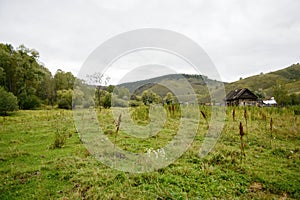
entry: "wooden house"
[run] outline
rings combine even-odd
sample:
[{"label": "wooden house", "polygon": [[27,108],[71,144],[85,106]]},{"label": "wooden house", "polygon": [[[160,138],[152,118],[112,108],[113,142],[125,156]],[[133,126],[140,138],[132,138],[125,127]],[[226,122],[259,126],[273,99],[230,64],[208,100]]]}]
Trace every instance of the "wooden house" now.
[{"label": "wooden house", "polygon": [[258,101],[258,97],[252,92],[249,89],[245,88],[241,88],[243,89],[239,89],[233,90],[227,94],[226,99],[226,105],[229,106],[236,106],[241,105],[239,106],[253,105],[257,105]]}]

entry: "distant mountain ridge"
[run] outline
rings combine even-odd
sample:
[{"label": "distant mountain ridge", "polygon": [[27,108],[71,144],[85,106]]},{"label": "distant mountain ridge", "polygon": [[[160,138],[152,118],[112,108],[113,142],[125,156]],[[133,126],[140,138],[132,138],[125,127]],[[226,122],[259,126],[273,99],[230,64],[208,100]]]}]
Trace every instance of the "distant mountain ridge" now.
[{"label": "distant mountain ridge", "polygon": [[186,79],[190,83],[193,88],[195,92],[202,101],[210,101],[209,97],[209,93],[207,88],[206,83],[214,85],[216,89],[220,89],[220,87],[224,84],[227,93],[234,89],[241,88],[247,88],[254,92],[263,92],[267,96],[271,96],[274,85],[278,83],[285,85],[287,90],[288,94],[300,94],[300,64],[298,63],[290,66],[286,68],[276,71],[264,74],[263,73],[245,78],[238,81],[233,82],[229,83],[222,82],[210,79],[206,76],[202,75],[178,74],[174,74],[166,75],[145,80],[123,83],[117,86],[121,87],[125,87],[132,93],[136,95],[140,95],[146,90],[151,90],[161,96],[164,97],[169,90],[158,83],[166,81],[176,84],[179,83],[181,79]]},{"label": "distant mountain ridge", "polygon": [[155,85],[155,83],[158,83],[164,80],[178,80],[182,78],[187,78],[187,79],[192,77],[197,80],[199,84],[205,84],[204,80],[205,80],[209,79],[205,76],[199,75],[181,74],[171,74],[167,75],[156,77],[149,79],[132,82],[128,82],[117,85],[121,87],[126,87],[130,92],[134,92],[134,90],[141,87],[148,88],[148,89]]}]

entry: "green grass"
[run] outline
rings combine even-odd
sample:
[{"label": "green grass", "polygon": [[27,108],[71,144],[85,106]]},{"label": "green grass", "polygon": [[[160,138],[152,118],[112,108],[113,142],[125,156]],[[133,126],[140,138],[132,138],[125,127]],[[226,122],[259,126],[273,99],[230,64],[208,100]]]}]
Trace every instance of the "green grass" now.
[{"label": "green grass", "polygon": [[[232,108],[227,109],[227,115],[223,132],[215,147],[203,160],[198,157],[207,127],[204,119],[200,116],[199,128],[193,144],[178,160],[166,167],[152,172],[136,174],[118,171],[110,168],[96,160],[86,149],[80,140],[75,128],[71,111],[57,110],[22,111],[0,119],[0,199],[214,199],[278,199],[282,198],[299,199],[300,195],[300,116],[294,115],[293,108],[259,108],[249,107],[247,112],[249,117],[245,140],[246,145],[245,150],[246,156],[242,163],[240,159],[239,122],[245,123],[243,116],[243,108],[236,108],[236,121],[232,121]],[[176,133],[180,119],[180,113],[173,116],[169,116],[162,129],[158,134],[147,139],[138,139],[120,131],[117,138],[116,143],[120,148],[134,152],[146,152],[148,148],[160,148],[167,144]],[[110,111],[104,109],[98,113],[98,119],[104,132],[110,140],[114,142],[116,126],[114,118]],[[145,115],[145,110],[136,109],[132,110],[134,121],[142,125],[147,125],[149,120]],[[61,148],[53,146],[57,134],[65,139],[65,143]],[[273,139],[269,129],[269,121],[272,116],[274,122]],[[207,115],[210,119],[210,109],[206,107],[199,107],[208,114]],[[267,117],[265,122],[262,117],[263,112]]]}]

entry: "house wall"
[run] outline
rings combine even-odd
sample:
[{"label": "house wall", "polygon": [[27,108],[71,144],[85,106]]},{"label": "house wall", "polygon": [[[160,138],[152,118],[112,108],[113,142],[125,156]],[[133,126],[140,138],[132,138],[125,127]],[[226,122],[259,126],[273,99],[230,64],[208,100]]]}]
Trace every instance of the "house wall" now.
[{"label": "house wall", "polygon": [[257,105],[257,101],[252,99],[237,99],[239,100],[228,101],[226,102],[227,106],[255,106]]},{"label": "house wall", "polygon": [[250,99],[239,99],[239,106],[256,106],[257,102],[256,100]]}]

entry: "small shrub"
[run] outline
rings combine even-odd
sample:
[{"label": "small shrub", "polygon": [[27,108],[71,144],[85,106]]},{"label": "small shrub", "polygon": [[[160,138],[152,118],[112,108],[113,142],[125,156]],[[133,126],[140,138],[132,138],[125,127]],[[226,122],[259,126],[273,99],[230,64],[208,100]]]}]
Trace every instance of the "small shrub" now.
[{"label": "small shrub", "polygon": [[122,99],[117,98],[113,98],[112,103],[112,105],[110,106],[117,107],[128,107],[128,101],[126,101]]},{"label": "small shrub", "polygon": [[85,100],[83,103],[83,108],[91,108],[89,107],[94,106],[94,101],[91,99],[87,99],[89,100]]},{"label": "small shrub", "polygon": [[112,102],[111,94],[110,93],[106,93],[103,99],[103,107],[106,108],[110,108],[111,106],[111,100]]},{"label": "small shrub", "polygon": [[72,96],[73,92],[70,88],[69,90],[58,90],[57,93],[58,104],[58,108],[65,109],[71,109],[72,107]]},{"label": "small shrub", "polygon": [[53,124],[55,127],[56,132],[55,133],[55,137],[53,143],[50,148],[52,149],[61,148],[66,144],[66,140],[67,138],[72,136],[72,134],[70,133],[68,133],[68,128],[64,126],[64,123],[66,123],[66,119],[67,120],[64,114],[64,112],[61,112],[56,115],[56,117],[55,124]]},{"label": "small shrub", "polygon": [[132,119],[135,121],[148,121],[149,119],[149,107],[147,106],[141,105],[143,106],[139,106],[135,108],[131,108],[133,109],[133,112],[131,114]]},{"label": "small shrub", "polygon": [[300,115],[300,109],[294,109],[294,115]]},{"label": "small shrub", "polygon": [[17,98],[11,93],[4,90],[4,88],[0,87],[0,115],[7,115],[7,112],[12,111],[18,110]]},{"label": "small shrub", "polygon": [[61,132],[57,130],[56,134],[55,135],[55,139],[53,145],[52,143],[52,148],[54,149],[58,148],[62,148],[65,144],[66,143],[67,135],[63,132],[62,134]]},{"label": "small shrub", "polygon": [[277,148],[273,150],[272,149],[272,154],[276,156],[287,157],[289,155],[289,151],[287,149],[283,148]]},{"label": "small shrub", "polygon": [[68,99],[60,99],[58,102],[58,108],[63,109],[71,109],[72,107],[72,106],[69,101],[66,100]]},{"label": "small shrub", "polygon": [[132,107],[136,107],[141,106],[141,103],[140,102],[135,100],[131,100],[129,104],[131,108]]}]

